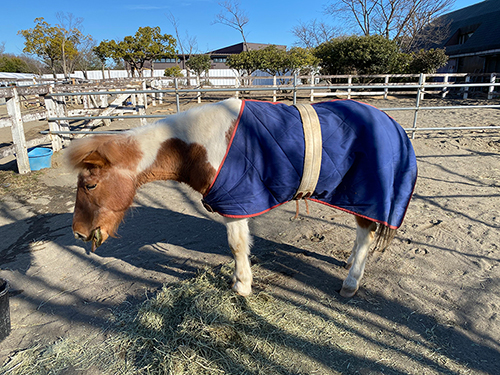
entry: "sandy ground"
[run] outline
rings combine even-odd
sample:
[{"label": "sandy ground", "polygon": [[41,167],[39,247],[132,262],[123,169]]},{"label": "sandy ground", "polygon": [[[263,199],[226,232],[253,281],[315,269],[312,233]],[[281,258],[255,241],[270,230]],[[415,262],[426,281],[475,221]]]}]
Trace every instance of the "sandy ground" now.
[{"label": "sandy ground", "polygon": [[[255,287],[308,307],[327,318],[333,310],[342,312],[351,334],[346,339],[345,364],[334,370],[343,373],[498,374],[500,367],[500,131],[485,131],[420,133],[413,142],[419,165],[419,180],[405,221],[391,247],[383,253],[370,255],[360,291],[352,300],[344,299],[337,294],[348,271],[343,268],[354,239],[354,219],[344,213],[312,203],[309,217],[303,208],[300,219],[294,221],[295,204],[290,203],[252,220],[251,226],[254,237],[253,262],[263,270],[255,281]],[[53,167],[26,177],[33,183],[13,189],[4,177],[0,177],[0,276],[11,283],[11,307],[12,333],[0,345],[0,365],[14,352],[36,345],[43,345],[65,337],[90,336],[107,326],[112,309],[144,299],[164,283],[193,276],[202,267],[231,262],[224,229],[218,217],[205,211],[197,194],[184,186],[167,182],[152,183],[140,189],[133,208],[119,231],[120,238],[110,240],[93,255],[83,243],[75,241],[70,230],[75,189],[75,174],[64,166],[62,152],[53,156]],[[419,112],[419,126],[500,125],[500,111],[491,109]],[[412,114],[392,112],[392,116],[406,127],[411,126]],[[393,101],[370,100],[379,107],[397,106],[405,103]]]}]

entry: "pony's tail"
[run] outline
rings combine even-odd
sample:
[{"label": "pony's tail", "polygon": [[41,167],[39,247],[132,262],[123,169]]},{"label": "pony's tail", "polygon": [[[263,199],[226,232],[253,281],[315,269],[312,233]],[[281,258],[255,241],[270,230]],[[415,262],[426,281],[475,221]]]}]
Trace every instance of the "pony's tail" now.
[{"label": "pony's tail", "polygon": [[397,233],[397,229],[393,229],[386,226],[382,224],[378,224],[375,234],[375,240],[374,251],[378,251],[383,252],[387,248],[388,248]]}]

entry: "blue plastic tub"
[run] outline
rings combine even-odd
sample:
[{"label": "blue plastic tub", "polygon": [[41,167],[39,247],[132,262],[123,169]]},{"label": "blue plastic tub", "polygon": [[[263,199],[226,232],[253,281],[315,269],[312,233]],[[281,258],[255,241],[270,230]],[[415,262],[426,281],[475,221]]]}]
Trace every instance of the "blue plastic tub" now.
[{"label": "blue plastic tub", "polygon": [[53,151],[48,148],[44,148],[38,147],[32,149],[28,151],[28,156],[29,160],[30,168],[33,171],[39,170],[45,168],[51,168],[51,158]]}]

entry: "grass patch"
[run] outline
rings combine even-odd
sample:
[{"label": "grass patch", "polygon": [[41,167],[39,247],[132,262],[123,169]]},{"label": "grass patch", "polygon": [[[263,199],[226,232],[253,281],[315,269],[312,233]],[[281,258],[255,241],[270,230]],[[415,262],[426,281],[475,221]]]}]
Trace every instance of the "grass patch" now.
[{"label": "grass patch", "polygon": [[340,335],[335,324],[290,303],[263,292],[244,298],[234,294],[228,287],[232,270],[227,266],[214,270],[205,270],[193,279],[165,286],[155,297],[127,310],[115,311],[113,324],[106,334],[107,338],[101,340],[94,338],[77,341],[69,339],[62,340],[48,347],[37,347],[16,353],[0,371],[9,374],[60,374],[70,370],[104,374],[278,374],[321,373],[338,374],[325,364],[326,358],[335,358],[333,344],[328,343],[329,338]]}]

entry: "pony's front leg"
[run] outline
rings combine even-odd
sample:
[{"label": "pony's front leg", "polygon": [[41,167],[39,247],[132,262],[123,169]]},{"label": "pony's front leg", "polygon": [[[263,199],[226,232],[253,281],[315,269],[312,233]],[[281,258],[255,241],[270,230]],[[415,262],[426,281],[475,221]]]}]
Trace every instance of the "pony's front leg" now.
[{"label": "pony's front leg", "polygon": [[250,262],[249,257],[250,253],[251,241],[247,219],[230,219],[226,218],[226,223],[229,246],[233,255],[235,262],[235,269],[233,277],[233,284],[232,289],[239,294],[243,296],[247,296],[251,293],[252,277]]},{"label": "pony's front leg", "polygon": [[350,268],[347,278],[344,280],[342,288],[340,292],[341,296],[346,297],[352,297],[358,290],[360,281],[363,275],[367,256],[370,246],[374,239],[374,234],[376,227],[374,223],[366,219],[356,217],[357,226],[356,231],[356,238],[352,253],[347,262],[347,267]]}]

